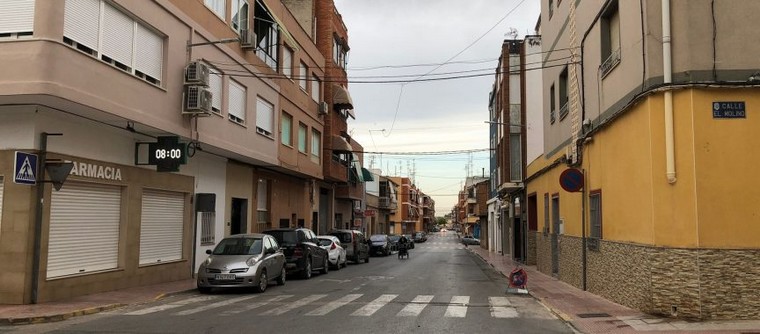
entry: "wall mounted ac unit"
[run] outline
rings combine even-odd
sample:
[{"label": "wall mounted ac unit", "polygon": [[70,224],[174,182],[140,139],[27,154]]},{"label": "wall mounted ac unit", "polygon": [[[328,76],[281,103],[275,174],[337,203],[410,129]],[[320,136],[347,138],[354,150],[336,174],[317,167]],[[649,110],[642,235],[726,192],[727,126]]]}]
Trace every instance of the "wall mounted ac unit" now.
[{"label": "wall mounted ac unit", "polygon": [[252,49],[256,47],[256,35],[254,31],[249,29],[242,29],[240,32],[240,43],[242,48],[245,49]]},{"label": "wall mounted ac unit", "polygon": [[322,115],[327,115],[329,112],[329,108],[327,103],[323,101],[319,103],[319,114]]},{"label": "wall mounted ac unit", "polygon": [[210,72],[209,67],[205,64],[199,61],[193,61],[188,64],[185,69],[184,82],[185,85],[197,85],[205,87],[209,87],[209,76]]},{"label": "wall mounted ac unit", "polygon": [[213,93],[209,90],[201,86],[196,85],[194,86],[186,86],[183,95],[183,107],[182,114],[197,115],[201,116],[210,115],[212,111],[212,103]]}]

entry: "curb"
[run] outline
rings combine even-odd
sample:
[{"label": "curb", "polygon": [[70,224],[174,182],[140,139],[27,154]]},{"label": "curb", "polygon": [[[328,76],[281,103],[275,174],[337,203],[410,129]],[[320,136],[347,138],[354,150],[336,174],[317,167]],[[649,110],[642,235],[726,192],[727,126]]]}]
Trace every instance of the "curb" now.
[{"label": "curb", "polygon": [[153,298],[153,301],[157,301],[162,299],[168,297],[176,295],[187,292],[195,291],[197,289],[195,288],[189,288],[187,289],[169,292],[161,293],[157,295]]},{"label": "curb", "polygon": [[4,318],[0,319],[0,325],[24,325],[45,323],[62,321],[74,317],[94,314],[113,309],[125,306],[127,304],[118,303],[102,306],[86,308],[64,313],[50,315],[13,318]]}]

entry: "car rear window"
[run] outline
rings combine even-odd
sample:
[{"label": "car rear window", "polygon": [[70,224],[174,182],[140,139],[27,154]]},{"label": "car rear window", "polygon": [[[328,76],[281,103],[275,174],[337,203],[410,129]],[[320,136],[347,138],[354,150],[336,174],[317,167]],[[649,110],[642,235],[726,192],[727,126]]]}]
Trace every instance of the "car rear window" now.
[{"label": "car rear window", "polygon": [[343,243],[350,243],[352,242],[351,237],[351,233],[339,232],[335,232],[330,234],[336,237]]},{"label": "car rear window", "polygon": [[324,239],[320,238],[319,241],[320,246],[330,246],[332,244],[332,240],[328,239]]},{"label": "car rear window", "polygon": [[274,236],[273,237],[277,240],[279,244],[283,245],[294,245],[298,243],[298,235],[297,231],[268,231],[264,233]]},{"label": "car rear window", "polygon": [[257,255],[262,253],[262,239],[256,238],[228,238],[222,240],[215,248],[212,254],[215,255]]},{"label": "car rear window", "polygon": [[400,236],[389,236],[389,239],[393,242],[395,242],[399,240],[400,238]]},{"label": "car rear window", "polygon": [[371,241],[386,241],[386,236],[384,235],[372,235],[370,238]]}]

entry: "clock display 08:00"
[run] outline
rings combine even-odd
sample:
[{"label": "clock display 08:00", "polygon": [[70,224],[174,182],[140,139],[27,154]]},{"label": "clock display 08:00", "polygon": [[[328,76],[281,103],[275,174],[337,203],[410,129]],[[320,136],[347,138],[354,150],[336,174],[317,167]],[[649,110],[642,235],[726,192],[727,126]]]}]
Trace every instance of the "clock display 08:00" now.
[{"label": "clock display 08:00", "polygon": [[182,150],[180,149],[156,149],[155,152],[155,158],[158,159],[164,159],[168,158],[173,159],[180,159],[182,156]]}]

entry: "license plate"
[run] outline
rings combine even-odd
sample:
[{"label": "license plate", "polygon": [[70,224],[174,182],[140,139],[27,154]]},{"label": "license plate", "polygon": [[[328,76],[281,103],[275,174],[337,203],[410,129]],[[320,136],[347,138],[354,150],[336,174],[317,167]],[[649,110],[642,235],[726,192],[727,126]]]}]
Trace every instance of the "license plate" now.
[{"label": "license plate", "polygon": [[236,279],[236,275],[234,274],[216,274],[215,277],[216,280],[234,280]]}]

